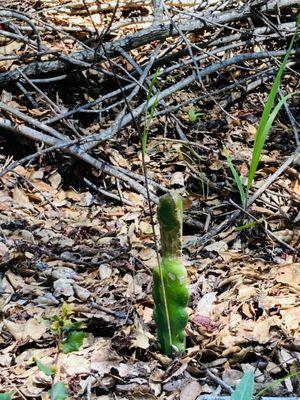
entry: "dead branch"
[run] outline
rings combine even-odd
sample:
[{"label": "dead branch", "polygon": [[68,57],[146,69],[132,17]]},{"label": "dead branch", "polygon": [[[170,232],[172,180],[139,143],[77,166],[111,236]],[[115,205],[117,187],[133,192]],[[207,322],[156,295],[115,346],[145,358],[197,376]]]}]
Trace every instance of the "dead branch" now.
[{"label": "dead branch", "polygon": [[[144,187],[133,179],[128,176],[102,160],[96,159],[86,153],[79,147],[74,146],[66,147],[67,144],[63,140],[46,134],[23,125],[16,125],[9,120],[4,118],[0,118],[0,126],[1,128],[12,132],[18,135],[24,136],[32,140],[46,144],[50,146],[61,146],[68,153],[85,162],[92,167],[97,169],[122,181],[129,185],[132,189],[141,194],[146,198],[148,197]],[[158,205],[158,198],[154,194],[150,193],[151,201]]]},{"label": "dead branch", "polygon": [[[111,57],[116,57],[119,53],[117,49],[120,47],[127,51],[134,49],[157,40],[161,41],[171,37],[179,36],[178,30],[174,29],[172,23],[164,24],[154,25],[147,29],[138,32],[128,37],[105,44],[105,52]],[[62,56],[60,60],[57,60],[32,63],[22,68],[23,73],[30,77],[34,75],[41,75],[54,72],[60,74],[71,69],[79,69],[91,67],[89,64],[95,61],[95,50],[84,50],[79,52],[74,53],[69,56]],[[224,26],[230,23],[250,17],[252,13],[252,9],[249,4],[239,8],[210,15],[206,17],[200,16],[183,23],[177,23],[178,29],[184,33],[189,33],[198,31],[209,26]],[[260,10],[262,12],[267,13],[288,7],[296,6],[300,6],[300,0],[274,0],[262,6]],[[0,85],[5,85],[20,78],[20,73],[14,70],[0,74]],[[96,55],[99,60],[105,55],[104,51],[99,49]]]}]

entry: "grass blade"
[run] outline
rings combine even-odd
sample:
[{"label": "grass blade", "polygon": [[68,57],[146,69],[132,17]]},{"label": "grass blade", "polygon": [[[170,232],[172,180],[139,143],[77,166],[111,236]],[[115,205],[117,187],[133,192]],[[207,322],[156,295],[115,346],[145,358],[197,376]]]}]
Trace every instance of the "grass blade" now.
[{"label": "grass blade", "polygon": [[295,34],[292,39],[286,54],[282,63],[278,71],[264,108],[263,112],[257,131],[255,139],[250,167],[247,185],[247,194],[251,187],[255,176],[261,155],[262,150],[264,146],[266,138],[271,127],[266,131],[266,125],[268,124],[269,118],[276,96],[278,92],[281,80],[283,73],[288,61],[289,56],[293,46],[295,38]]},{"label": "grass blade", "polygon": [[227,162],[228,164],[237,186],[239,191],[242,205],[245,209],[246,203],[246,193],[243,186],[242,182],[238,173],[235,168],[233,164],[229,153],[226,147],[224,147],[224,152],[227,159]]},{"label": "grass blade", "polygon": [[267,392],[279,383],[280,383],[287,379],[288,378],[292,377],[299,376],[300,372],[296,371],[297,372],[293,372],[287,375],[282,378],[280,378],[271,383],[259,391],[255,396],[255,398],[259,398],[262,395]]}]

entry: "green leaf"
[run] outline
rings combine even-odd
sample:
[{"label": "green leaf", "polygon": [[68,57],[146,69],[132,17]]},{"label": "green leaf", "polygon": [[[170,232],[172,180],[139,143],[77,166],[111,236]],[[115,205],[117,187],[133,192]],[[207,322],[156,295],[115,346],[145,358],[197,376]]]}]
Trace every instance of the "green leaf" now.
[{"label": "green leaf", "polygon": [[82,327],[83,323],[83,321],[75,321],[77,322],[70,323],[63,326],[63,330],[65,331],[69,331],[78,329]]},{"label": "green leaf", "polygon": [[63,352],[66,354],[79,350],[79,349],[82,345],[84,337],[85,337],[85,333],[81,331],[73,331],[68,334],[66,338],[63,342],[62,345]]},{"label": "green leaf", "polygon": [[264,108],[263,112],[257,131],[254,144],[250,166],[249,175],[247,185],[247,193],[252,185],[257,169],[258,165],[265,142],[272,125],[268,126],[267,130],[267,126],[276,95],[277,95],[284,70],[287,64],[290,53],[292,49],[295,38],[295,34],[292,39],[286,54],[282,63],[281,64],[276,76],[267,100]]},{"label": "green leaf", "polygon": [[246,194],[241,180],[240,177],[233,164],[229,153],[226,147],[224,147],[224,152],[227,159],[227,162],[228,164],[237,186],[239,191],[242,205],[245,209],[246,205]]},{"label": "green leaf", "polygon": [[11,400],[13,395],[14,395],[15,392],[11,391],[12,392],[7,392],[0,394],[0,400]]},{"label": "green leaf", "polygon": [[253,396],[254,384],[254,375],[252,371],[250,371],[243,376],[240,382],[237,386],[235,390],[232,394],[230,399],[233,400],[252,400]]},{"label": "green leaf", "polygon": [[194,108],[190,108],[188,111],[188,117],[190,122],[195,122],[198,118],[199,117],[204,115],[204,113],[196,112]]},{"label": "green leaf", "polygon": [[46,376],[50,376],[55,375],[56,371],[57,370],[53,367],[49,367],[46,365],[38,361],[34,358],[33,360],[36,364],[39,370],[45,374]]},{"label": "green leaf", "polygon": [[48,392],[51,399],[52,400],[65,400],[67,399],[67,395],[66,388],[64,383],[59,381],[60,382],[56,382],[51,388],[49,392]]},{"label": "green leaf", "polygon": [[159,67],[155,72],[151,80],[148,91],[147,98],[147,102],[148,104],[152,96],[153,90],[155,84],[159,74],[161,70]]}]

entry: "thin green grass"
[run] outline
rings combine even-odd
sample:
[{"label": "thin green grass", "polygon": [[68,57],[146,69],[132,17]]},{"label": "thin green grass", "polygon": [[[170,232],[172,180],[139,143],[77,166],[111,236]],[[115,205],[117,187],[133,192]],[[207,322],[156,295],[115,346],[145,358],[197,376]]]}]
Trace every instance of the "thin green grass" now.
[{"label": "thin green grass", "polygon": [[292,39],[283,61],[282,62],[278,71],[264,107],[255,138],[250,165],[246,188],[245,189],[241,178],[232,162],[231,158],[227,149],[225,147],[224,150],[228,164],[236,184],[239,191],[242,205],[246,210],[249,193],[254,181],[255,176],[264,146],[271,129],[274,121],[278,113],[286,100],[287,100],[297,93],[291,93],[283,97],[273,109],[276,96],[278,92],[283,74],[286,66],[295,40],[296,34],[295,34]]},{"label": "thin green grass", "polygon": [[248,179],[247,186],[247,198],[248,196],[248,192],[252,185],[254,180],[254,177],[256,173],[261,155],[265,142],[270,131],[274,120],[277,114],[287,98],[292,97],[289,95],[280,101],[273,111],[271,111],[273,107],[275,99],[278,93],[283,73],[288,62],[289,57],[295,40],[295,34],[292,39],[286,54],[282,63],[278,71],[273,84],[264,108],[263,112],[257,131],[254,144],[250,166]]}]

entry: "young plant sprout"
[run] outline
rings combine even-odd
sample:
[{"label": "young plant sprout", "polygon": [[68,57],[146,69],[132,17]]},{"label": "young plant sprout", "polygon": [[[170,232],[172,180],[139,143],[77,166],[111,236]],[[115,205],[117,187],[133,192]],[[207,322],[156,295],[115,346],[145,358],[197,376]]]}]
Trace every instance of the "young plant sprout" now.
[{"label": "young plant sprout", "polygon": [[156,266],[153,271],[153,295],[155,306],[154,317],[156,322],[158,339],[163,353],[169,356],[178,355],[182,354],[186,348],[186,340],[184,330],[188,320],[187,306],[189,295],[187,271],[182,262],[182,232],[183,210],[182,198],[176,191],[172,191],[161,197],[158,209],[158,219],[160,226],[162,254],[162,259],[160,265]]}]

